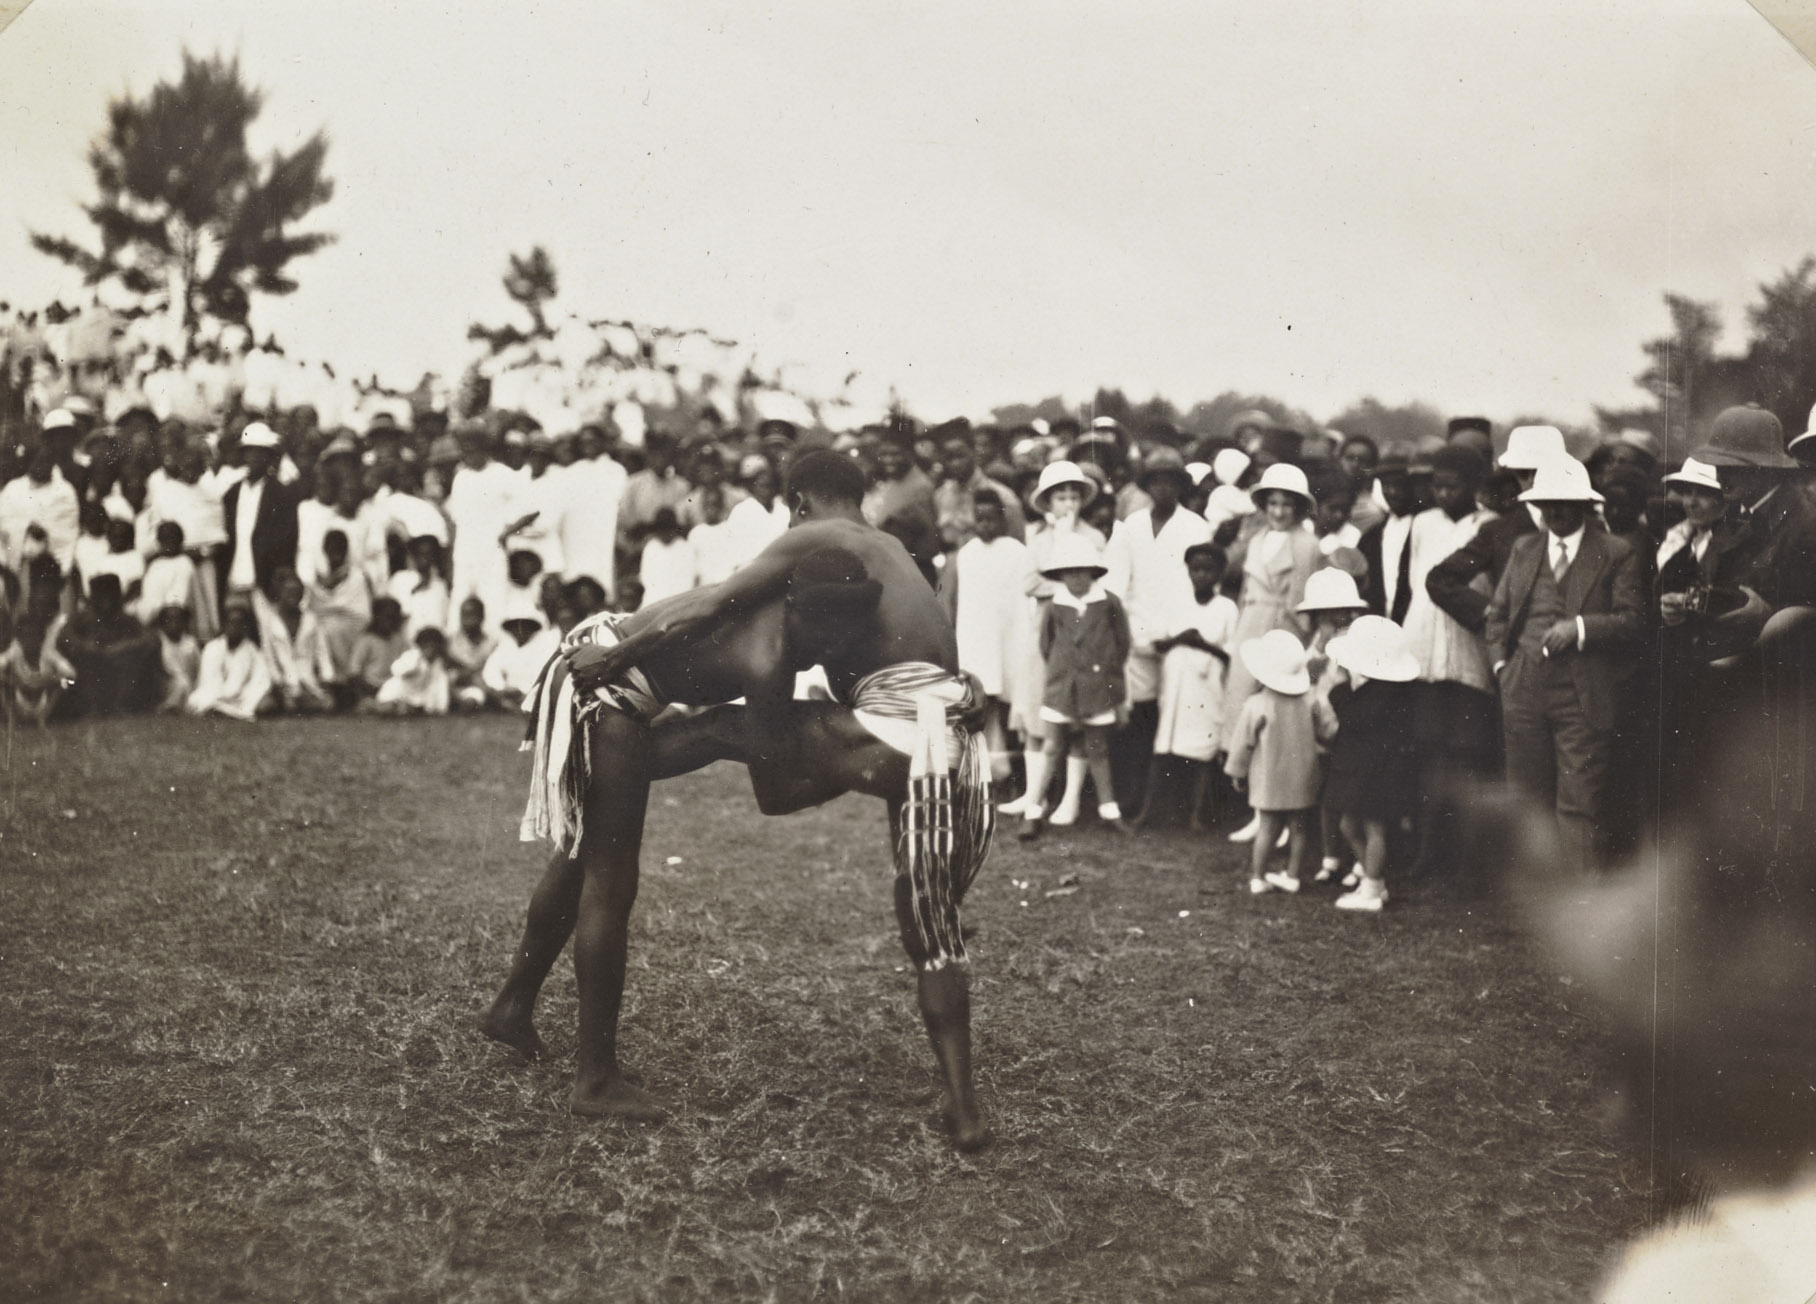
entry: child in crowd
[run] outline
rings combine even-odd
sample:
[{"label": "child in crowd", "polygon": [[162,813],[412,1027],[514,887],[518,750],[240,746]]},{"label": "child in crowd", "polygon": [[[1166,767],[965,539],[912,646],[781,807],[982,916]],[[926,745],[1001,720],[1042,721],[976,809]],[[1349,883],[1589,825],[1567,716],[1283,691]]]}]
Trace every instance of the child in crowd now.
[{"label": "child in crowd", "polygon": [[45,728],[65,689],[76,677],[75,667],[59,652],[47,636],[48,627],[41,610],[21,610],[13,629],[13,638],[0,656],[0,697],[8,722],[20,716]]},{"label": "child in crowd", "polygon": [[445,715],[449,710],[451,682],[446,652],[446,635],[438,626],[426,626],[417,631],[412,645],[393,662],[387,678],[367,708],[376,713],[390,715]]},{"label": "child in crowd", "polygon": [[1008,780],[1010,773],[1006,727],[1008,704],[1016,689],[1015,678],[1025,661],[1025,586],[1030,567],[1027,545],[1008,535],[1005,508],[994,490],[982,489],[973,494],[974,536],[960,547],[942,573],[940,591],[955,628],[960,668],[976,676],[991,703],[984,723],[995,782]]},{"label": "child in crowd", "polygon": [[[1250,891],[1258,895],[1275,889],[1296,893],[1301,886],[1302,870],[1312,838],[1312,817],[1319,800],[1322,779],[1320,748],[1336,734],[1336,718],[1329,704],[1311,694],[1305,651],[1293,634],[1277,628],[1241,645],[1238,656],[1257,689],[1242,702],[1229,743],[1226,771],[1240,790],[1246,789],[1259,824],[1252,845]],[[1289,833],[1287,872],[1268,871],[1267,864],[1283,826]]]},{"label": "child in crowd", "polygon": [[608,598],[603,585],[591,576],[580,576],[567,584],[567,592],[572,601],[577,617],[576,622],[608,610]]},{"label": "child in crowd", "polygon": [[251,606],[241,601],[231,601],[222,612],[222,634],[208,643],[201,654],[195,686],[184,707],[192,715],[216,714],[247,722],[254,721],[272,691],[270,671],[256,639],[256,624]]},{"label": "child in crowd", "polygon": [[149,622],[158,619],[164,608],[174,605],[182,607],[189,612],[192,626],[196,624],[196,608],[200,595],[195,561],[185,553],[185,538],[181,525],[167,519],[156,526],[155,535],[157,552],[145,565],[138,610],[140,619]]},{"label": "child in crowd", "polygon": [[1228,649],[1237,618],[1236,602],[1221,592],[1228,561],[1224,550],[1212,543],[1200,543],[1186,548],[1183,559],[1191,584],[1190,596],[1166,617],[1168,633],[1154,641],[1155,651],[1162,657],[1158,704],[1158,725],[1143,808],[1135,822],[1138,827],[1152,822],[1159,808],[1156,801],[1168,776],[1167,757],[1182,758],[1193,775],[1190,821],[1193,831],[1201,830],[1201,814],[1213,771],[1212,760],[1223,749],[1221,734],[1224,683],[1230,659]]},{"label": "child in crowd", "polygon": [[[574,622],[573,613],[575,609],[569,599],[567,590],[559,575],[543,574],[538,590],[536,605],[547,626],[555,629],[564,635]],[[564,610],[567,614],[567,624],[562,623]]]},{"label": "child in crowd", "polygon": [[560,635],[545,626],[539,611],[526,604],[507,612],[501,623],[506,635],[486,663],[481,677],[492,704],[505,709],[520,709],[524,695],[533,687],[546,661],[560,647]]},{"label": "child in crowd", "polygon": [[751,555],[737,528],[729,523],[727,497],[723,484],[710,484],[701,488],[698,499],[701,519],[689,533],[697,568],[697,583],[702,585],[718,583],[730,577]]},{"label": "child in crowd", "polygon": [[265,652],[274,687],[275,703],[288,713],[307,713],[334,709],[334,699],[326,684],[332,683],[336,669],[318,622],[304,606],[305,586],[293,571],[281,570],[274,579],[277,595],[274,613],[264,629]]},{"label": "child in crowd", "polygon": [[201,648],[190,631],[190,614],[187,605],[168,604],[156,614],[156,625],[160,639],[160,654],[165,683],[165,692],[157,708],[159,712],[178,712],[183,710],[196,685],[200,670]]},{"label": "child in crowd", "polygon": [[632,613],[642,608],[645,594],[641,579],[636,574],[619,577],[616,584],[616,599],[612,609],[621,614]]},{"label": "child in crowd", "polygon": [[486,608],[479,597],[467,597],[460,606],[458,626],[448,641],[447,656],[451,677],[452,707],[465,710],[480,709],[486,705],[486,693],[482,678],[484,667],[498,645],[498,639],[485,629]]},{"label": "child in crowd", "polygon": [[649,535],[644,545],[639,573],[643,589],[643,605],[647,606],[667,597],[691,590],[698,583],[698,565],[694,546],[682,532],[674,510],[665,507],[656,512],[649,527]]},{"label": "child in crowd", "polygon": [[74,544],[73,557],[73,568],[84,595],[89,578],[96,572],[111,549],[107,537],[108,515],[100,502],[84,501],[79,510],[80,532]]},{"label": "child in crowd", "polygon": [[[1304,600],[1296,606],[1299,614],[1314,623],[1307,652],[1308,671],[1313,681],[1312,692],[1329,704],[1333,688],[1346,681],[1345,672],[1328,657],[1328,645],[1367,609],[1351,574],[1333,565],[1314,572],[1307,581]],[[1342,871],[1344,860],[1345,840],[1340,825],[1340,813],[1327,798],[1321,802],[1322,860],[1314,881],[1324,883]]]},{"label": "child in crowd", "polygon": [[403,611],[405,634],[412,639],[422,628],[442,629],[448,621],[449,586],[443,573],[441,544],[433,535],[419,535],[410,539],[408,546],[409,567],[390,577],[388,595],[398,602]]},{"label": "child in crowd", "polygon": [[107,551],[97,554],[90,552],[86,570],[81,572],[80,581],[85,592],[95,577],[105,574],[117,576],[130,611],[139,604],[148,567],[147,562],[135,545],[135,528],[131,522],[111,519],[103,525]]},{"label": "child in crowd", "polygon": [[[1061,539],[1041,574],[1064,585],[1042,612],[1037,641],[1045,663],[1046,684],[1040,718],[1045,728],[1049,766],[1068,756],[1074,735],[1082,733],[1083,763],[1068,763],[1066,789],[1048,822],[1063,827],[1077,822],[1087,768],[1098,792],[1100,819],[1123,833],[1132,832],[1115,801],[1109,766],[1109,734],[1118,721],[1127,694],[1124,666],[1132,645],[1129,623],[1121,602],[1099,582],[1107,572],[1097,549],[1081,535]],[[1032,805],[1017,836],[1026,841],[1038,835],[1044,811],[1031,791]]]},{"label": "child in crowd", "polygon": [[[372,594],[365,571],[351,563],[348,535],[340,529],[328,529],[322,539],[322,563],[316,567],[316,577],[307,587],[307,602],[326,644],[334,671],[326,684],[336,691],[337,700],[346,695],[339,690],[350,681],[353,649],[372,618]],[[351,701],[339,701],[344,708]]]},{"label": "child in crowd", "polygon": [[1403,629],[1384,617],[1363,615],[1329,645],[1330,658],[1347,673],[1347,681],[1333,689],[1331,702],[1338,725],[1329,760],[1324,802],[1339,812],[1342,833],[1357,858],[1356,886],[1334,902],[1339,909],[1378,913],[1388,900],[1384,877],[1389,826],[1412,811],[1416,800],[1416,751],[1413,738],[1415,690],[1420,668]]},{"label": "child in crowd", "polygon": [[370,623],[354,643],[347,667],[350,696],[362,701],[375,695],[390,676],[392,666],[412,644],[403,631],[404,618],[401,606],[394,598],[382,597],[372,600]]}]

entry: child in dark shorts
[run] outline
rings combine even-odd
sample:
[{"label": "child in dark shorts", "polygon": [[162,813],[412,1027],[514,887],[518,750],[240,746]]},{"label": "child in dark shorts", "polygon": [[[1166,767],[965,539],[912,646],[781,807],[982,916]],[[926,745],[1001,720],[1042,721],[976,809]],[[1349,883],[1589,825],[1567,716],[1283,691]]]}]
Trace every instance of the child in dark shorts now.
[{"label": "child in dark shorts", "polygon": [[1388,900],[1384,877],[1389,826],[1412,809],[1417,798],[1412,729],[1418,664],[1402,628],[1382,616],[1361,616],[1327,646],[1330,657],[1348,676],[1350,682],[1333,688],[1330,699],[1339,727],[1327,762],[1325,803],[1339,812],[1341,830],[1358,859],[1358,880],[1353,889],[1336,899],[1338,909],[1378,913]]}]

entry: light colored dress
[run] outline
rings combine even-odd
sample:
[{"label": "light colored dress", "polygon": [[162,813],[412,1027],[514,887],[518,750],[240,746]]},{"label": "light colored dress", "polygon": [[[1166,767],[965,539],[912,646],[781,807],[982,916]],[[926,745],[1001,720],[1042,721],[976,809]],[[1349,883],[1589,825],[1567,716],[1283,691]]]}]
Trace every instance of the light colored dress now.
[{"label": "light colored dress", "polygon": [[1259,686],[1239,656],[1242,645],[1276,629],[1286,630],[1304,642],[1310,625],[1295,609],[1304,598],[1306,579],[1323,563],[1315,536],[1307,529],[1296,527],[1283,531],[1262,529],[1249,540],[1242,559],[1243,575],[1237,624],[1230,643],[1232,659],[1225,686],[1224,734],[1226,739],[1234,735],[1244,702]]},{"label": "light colored dress", "polygon": [[1244,700],[1228,742],[1229,754],[1225,769],[1232,778],[1247,778],[1249,803],[1255,810],[1275,812],[1306,810],[1318,805],[1322,784],[1321,746],[1335,738],[1338,720],[1328,702],[1310,693],[1289,696],[1263,686]]},{"label": "light colored dress", "polygon": [[242,640],[237,647],[229,646],[226,635],[210,640],[202,652],[195,688],[188,698],[185,710],[196,715],[214,713],[249,722],[255,720],[258,709],[272,690],[269,669],[259,646],[250,638]]},{"label": "light colored dress", "polygon": [[376,701],[380,705],[411,713],[442,716],[448,712],[451,694],[451,680],[445,660],[429,660],[418,648],[412,647],[398,656],[392,664],[390,673],[377,692]]},{"label": "light colored dress", "polygon": [[950,564],[951,582],[955,585],[954,620],[960,668],[977,676],[988,696],[1009,701],[1029,656],[1021,641],[1026,637],[1025,592],[1029,552],[1025,544],[1006,535],[989,542],[974,537],[957,549]]},{"label": "light colored dress", "polygon": [[322,633],[333,667],[328,683],[342,683],[347,679],[354,645],[370,623],[372,596],[366,572],[349,564],[338,576],[323,571],[308,588],[306,604]]},{"label": "light colored dress", "polygon": [[[1228,667],[1214,655],[1191,646],[1173,646],[1162,659],[1158,723],[1153,752],[1209,762],[1220,748],[1223,735],[1224,690]],[[1198,632],[1210,644],[1230,652],[1239,610],[1232,600],[1220,594],[1201,605],[1193,599],[1179,606],[1163,633],[1169,638],[1190,629]]]}]

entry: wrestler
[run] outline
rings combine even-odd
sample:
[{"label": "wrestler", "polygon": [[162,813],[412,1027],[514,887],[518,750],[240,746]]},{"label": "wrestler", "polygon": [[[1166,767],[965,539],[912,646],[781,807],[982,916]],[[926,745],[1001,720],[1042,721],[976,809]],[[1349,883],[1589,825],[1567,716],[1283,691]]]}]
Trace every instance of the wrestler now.
[{"label": "wrestler", "polygon": [[[856,790],[888,801],[897,875],[895,898],[904,945],[919,970],[919,1002],[939,1066],[955,1141],[972,1149],[989,1137],[971,1083],[968,982],[956,907],[987,851],[991,828],[986,759],[973,728],[977,701],[957,673],[954,632],[902,545],[862,522],[862,474],[845,459],[826,452],[801,458],[790,474],[793,527],[726,583],[680,595],[628,618],[595,618],[576,627],[538,692],[536,766],[524,835],[553,837],[559,850],[532,899],[525,936],[506,982],[481,1029],[532,1057],[542,1050],[530,1019],[538,990],[572,930],[581,1009],[575,1111],[644,1119],[660,1116],[653,1100],[624,1080],[616,1058],[616,1029],[625,969],[626,930],[637,887],[638,858],[649,783],[724,758],[746,763],[762,811],[786,814]],[[792,696],[795,672],[822,664],[838,702],[797,702]],[[720,703],[739,697],[747,701],[652,729],[648,723],[667,702]]]}]

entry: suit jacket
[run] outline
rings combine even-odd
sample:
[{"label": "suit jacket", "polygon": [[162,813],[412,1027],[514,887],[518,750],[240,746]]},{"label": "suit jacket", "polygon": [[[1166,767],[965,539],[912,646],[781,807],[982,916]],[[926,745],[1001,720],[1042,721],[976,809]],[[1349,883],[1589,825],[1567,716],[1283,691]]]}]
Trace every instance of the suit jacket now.
[{"label": "suit jacket", "polygon": [[[1436,606],[1472,632],[1483,633],[1490,595],[1505,569],[1515,541],[1537,529],[1525,504],[1516,504],[1512,511],[1484,524],[1470,542],[1433,567],[1426,577],[1426,592]],[[1480,588],[1473,582],[1486,575],[1488,583]]]},{"label": "suit jacket", "polygon": [[[1569,671],[1581,709],[1593,729],[1613,729],[1621,706],[1622,693],[1638,664],[1646,633],[1646,596],[1639,558],[1631,546],[1590,521],[1562,588],[1563,620],[1583,620],[1583,647],[1566,651],[1557,658]],[[1514,542],[1509,560],[1486,611],[1485,633],[1491,664],[1498,666],[1503,699],[1540,690],[1539,670],[1516,654],[1541,564],[1548,565],[1549,533],[1540,530],[1523,534]]]},{"label": "suit jacket", "polygon": [[[298,496],[294,487],[280,483],[274,475],[267,475],[252,530],[251,543],[257,588],[275,602],[274,581],[278,570],[295,566],[299,535],[297,519]],[[224,566],[229,566],[237,548],[238,507],[244,480],[232,484],[223,498],[227,543]]]},{"label": "suit jacket", "polygon": [[1126,690],[1124,666],[1132,645],[1129,623],[1123,607],[1114,594],[1106,591],[1080,609],[1058,599],[1045,605],[1041,612],[1038,641],[1047,673],[1042,704],[1079,722],[1122,706]]}]

